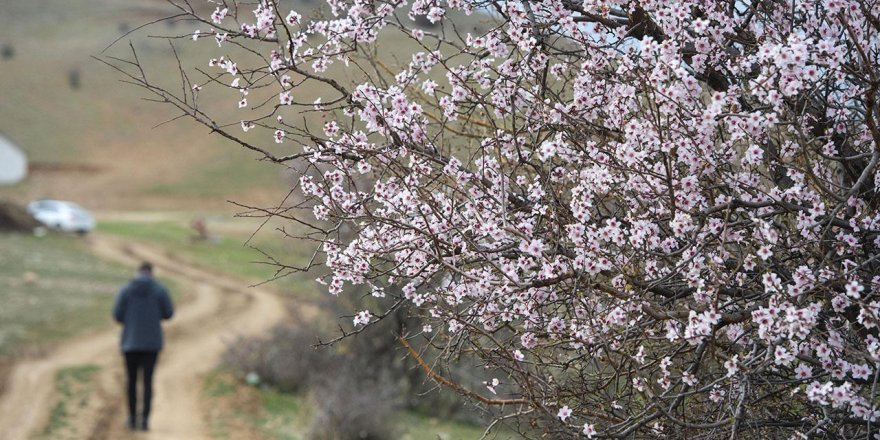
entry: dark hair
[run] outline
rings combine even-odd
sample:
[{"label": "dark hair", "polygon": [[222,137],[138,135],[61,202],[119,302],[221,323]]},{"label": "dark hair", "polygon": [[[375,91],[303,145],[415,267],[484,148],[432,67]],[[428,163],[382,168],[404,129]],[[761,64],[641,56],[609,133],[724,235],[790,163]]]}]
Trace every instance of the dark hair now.
[{"label": "dark hair", "polygon": [[153,266],[150,262],[146,262],[146,261],[141,263],[138,269],[139,272],[152,273],[153,271]]}]

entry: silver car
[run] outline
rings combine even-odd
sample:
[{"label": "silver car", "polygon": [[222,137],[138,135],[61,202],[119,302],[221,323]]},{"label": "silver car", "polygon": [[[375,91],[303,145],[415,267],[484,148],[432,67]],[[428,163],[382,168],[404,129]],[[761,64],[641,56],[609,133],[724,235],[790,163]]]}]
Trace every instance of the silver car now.
[{"label": "silver car", "polygon": [[94,230],[96,222],[90,213],[78,205],[72,202],[56,200],[38,200],[30,203],[27,208],[28,212],[37,220],[49,228],[66,232],[73,232],[84,234]]}]

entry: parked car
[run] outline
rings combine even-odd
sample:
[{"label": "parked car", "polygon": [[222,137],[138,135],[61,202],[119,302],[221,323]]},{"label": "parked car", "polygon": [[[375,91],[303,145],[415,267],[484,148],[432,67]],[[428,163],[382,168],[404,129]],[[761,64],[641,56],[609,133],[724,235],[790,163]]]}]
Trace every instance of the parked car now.
[{"label": "parked car", "polygon": [[92,231],[95,227],[95,220],[87,210],[72,202],[56,200],[38,200],[30,203],[27,208],[28,212],[37,220],[43,224],[48,228],[68,232],[73,232],[84,234]]}]

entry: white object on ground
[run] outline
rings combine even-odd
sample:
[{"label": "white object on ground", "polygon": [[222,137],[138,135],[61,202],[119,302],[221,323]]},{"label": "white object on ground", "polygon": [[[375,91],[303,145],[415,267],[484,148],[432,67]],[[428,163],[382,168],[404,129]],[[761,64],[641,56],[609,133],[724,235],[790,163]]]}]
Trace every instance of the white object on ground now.
[{"label": "white object on ground", "polygon": [[20,182],[26,177],[28,168],[27,159],[25,155],[20,148],[15,145],[11,140],[0,134],[0,185],[12,185]]}]

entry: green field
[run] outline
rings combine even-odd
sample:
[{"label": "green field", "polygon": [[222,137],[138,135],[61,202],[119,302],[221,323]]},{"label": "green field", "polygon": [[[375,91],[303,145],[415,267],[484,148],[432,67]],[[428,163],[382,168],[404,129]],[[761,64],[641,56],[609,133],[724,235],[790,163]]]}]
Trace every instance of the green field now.
[{"label": "green field", "polygon": [[68,338],[88,329],[111,325],[110,310],[114,296],[120,286],[131,275],[132,269],[103,261],[91,255],[85,242],[80,237],[52,235],[41,237],[12,234],[0,234],[0,304],[0,355],[11,355],[26,348],[30,350]]},{"label": "green field", "polygon": [[[211,233],[211,221],[207,229],[212,236],[209,240],[195,240],[195,231],[182,222],[177,221],[142,222],[138,221],[101,221],[98,226],[99,232],[160,246],[168,252],[198,264],[257,283],[273,279],[279,275],[278,270],[271,262],[269,256],[289,264],[300,264],[311,256],[311,248],[296,240],[284,238],[270,226],[263,229],[251,238],[251,234],[257,230],[258,225],[254,224],[253,229],[243,228],[236,232],[218,233]],[[315,295],[318,286],[313,280],[317,275],[313,274],[307,275],[298,273],[285,277],[272,284],[282,290],[292,290],[305,295]]]}]

